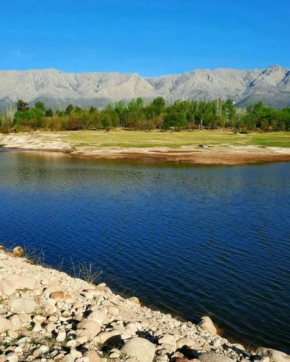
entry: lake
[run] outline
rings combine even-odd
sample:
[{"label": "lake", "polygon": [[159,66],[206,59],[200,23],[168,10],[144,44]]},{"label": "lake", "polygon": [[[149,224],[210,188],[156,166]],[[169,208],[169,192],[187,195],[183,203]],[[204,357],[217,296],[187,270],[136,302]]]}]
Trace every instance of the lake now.
[{"label": "lake", "polygon": [[252,347],[259,345],[290,352],[290,164],[275,164],[232,167],[210,167],[161,164],[144,164],[121,162],[104,162],[72,158],[62,155],[1,151],[0,156],[0,242],[8,247],[23,245],[44,253],[46,262],[55,267],[61,266],[66,271],[71,270],[72,262],[96,263],[103,272],[99,281],[104,281],[116,292],[130,296],[134,295],[147,305],[197,323],[202,315],[209,314],[222,331],[225,337]]}]

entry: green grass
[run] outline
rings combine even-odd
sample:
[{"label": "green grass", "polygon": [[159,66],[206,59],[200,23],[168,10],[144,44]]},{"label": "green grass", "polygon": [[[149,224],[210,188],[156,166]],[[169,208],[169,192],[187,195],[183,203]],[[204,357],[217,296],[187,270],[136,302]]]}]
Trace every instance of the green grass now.
[{"label": "green grass", "polygon": [[253,133],[249,135],[248,134],[249,140],[249,144],[250,144],[262,147],[278,147],[289,148],[290,146],[290,132],[278,132],[276,133],[273,132],[269,133]]},{"label": "green grass", "polygon": [[66,133],[61,136],[62,140],[71,142],[76,148],[80,147],[84,147],[100,149],[105,148],[140,148],[161,147],[178,148],[186,146],[192,147],[196,147],[200,144],[204,144],[210,146],[238,146],[253,145],[263,147],[290,147],[290,132],[255,133],[239,135],[227,130],[198,130],[192,131],[170,132],[150,131],[152,132],[136,131],[113,130],[109,132],[103,131],[79,131]]}]

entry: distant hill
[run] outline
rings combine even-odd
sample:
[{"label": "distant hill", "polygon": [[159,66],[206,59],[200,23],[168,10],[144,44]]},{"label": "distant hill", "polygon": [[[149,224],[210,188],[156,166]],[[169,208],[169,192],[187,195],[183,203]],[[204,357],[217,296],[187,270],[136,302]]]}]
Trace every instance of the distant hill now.
[{"label": "distant hill", "polygon": [[205,70],[196,70],[178,75],[170,75],[151,78],[146,78],[136,74],[106,73],[67,73],[56,70],[0,71],[0,109],[14,104],[18,99],[23,99],[31,104],[38,100],[43,100],[48,107],[57,108],[62,108],[71,103],[84,107],[92,106],[103,107],[108,103],[122,100],[126,101],[140,96],[149,101],[158,96],[164,97],[167,101],[171,102],[177,99],[184,100],[211,100],[219,98],[225,99],[232,98],[238,106],[246,106],[261,100],[267,105],[279,108],[290,106],[290,70],[276,65],[262,70],[241,70],[227,69]]}]

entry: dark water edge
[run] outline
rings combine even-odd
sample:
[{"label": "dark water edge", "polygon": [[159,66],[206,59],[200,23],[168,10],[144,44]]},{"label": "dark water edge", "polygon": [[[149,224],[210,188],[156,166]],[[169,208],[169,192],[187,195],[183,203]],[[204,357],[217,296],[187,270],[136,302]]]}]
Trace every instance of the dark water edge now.
[{"label": "dark water edge", "polygon": [[182,317],[196,323],[202,315],[209,314],[218,325],[226,338],[248,345],[262,345],[282,350],[289,353],[290,291],[289,275],[290,237],[290,192],[290,164],[276,164],[226,167],[162,164],[143,164],[121,161],[100,161],[84,159],[73,159],[62,154],[38,155],[34,153],[0,153],[0,241],[9,246],[24,244],[45,252],[47,263],[55,267],[65,258],[64,270],[70,270],[69,256],[75,261],[93,262],[98,261],[103,270],[102,278],[115,292],[138,296],[147,305]]}]

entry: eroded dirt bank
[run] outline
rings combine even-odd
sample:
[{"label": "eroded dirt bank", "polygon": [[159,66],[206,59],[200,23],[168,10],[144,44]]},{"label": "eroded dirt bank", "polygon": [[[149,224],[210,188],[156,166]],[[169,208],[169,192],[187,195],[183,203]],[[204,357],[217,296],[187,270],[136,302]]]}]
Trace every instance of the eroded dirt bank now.
[{"label": "eroded dirt bank", "polygon": [[101,159],[117,159],[145,161],[159,161],[194,164],[219,165],[236,165],[262,163],[277,162],[286,162],[290,161],[290,148],[282,148],[276,147],[262,148],[255,146],[232,146],[192,147],[187,146],[176,148],[159,147],[141,148],[128,147],[128,148],[113,147],[97,148],[78,145],[77,148],[73,142],[66,142],[57,134],[51,134],[47,133],[43,134],[24,133],[22,134],[12,134],[4,136],[0,139],[0,146],[4,149],[14,149],[36,151],[59,152],[68,154],[73,157],[77,157]]}]

